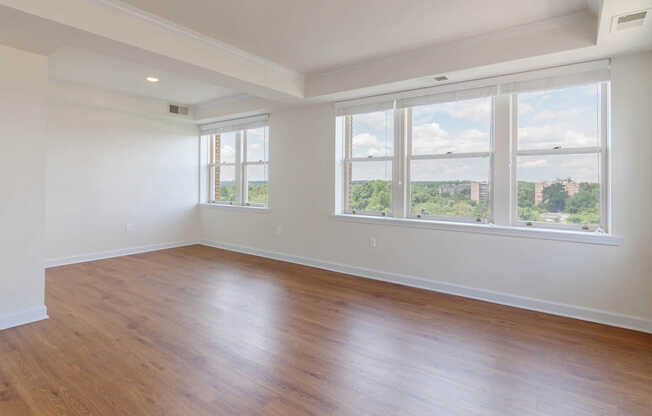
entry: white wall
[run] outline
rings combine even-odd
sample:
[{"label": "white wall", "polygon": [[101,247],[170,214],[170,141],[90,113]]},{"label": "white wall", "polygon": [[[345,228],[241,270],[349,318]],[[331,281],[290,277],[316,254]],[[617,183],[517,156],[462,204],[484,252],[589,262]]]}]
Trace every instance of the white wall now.
[{"label": "white wall", "polygon": [[[652,142],[650,120],[652,104],[652,53],[615,58],[613,63],[614,193],[614,232],[624,238],[624,243],[618,247],[396,227],[387,225],[354,224],[331,218],[333,182],[332,146],[334,119],[330,104],[318,105],[308,108],[273,113],[271,119],[271,162],[270,171],[272,210],[268,215],[207,207],[201,207],[202,239],[214,242],[327,262],[422,278],[427,282],[452,284],[482,290],[474,294],[531,307],[624,325],[629,325],[652,331],[652,218],[648,214],[652,201]],[[377,237],[378,247],[370,250],[368,243],[369,236]],[[283,226],[279,237],[274,232],[276,225]],[[493,292],[510,295],[503,298]]]},{"label": "white wall", "polygon": [[198,169],[198,150],[197,127],[191,124],[164,119],[155,115],[165,106],[139,99],[87,88],[78,85],[53,81],[50,90],[47,145],[46,218],[46,258],[49,265],[120,253],[132,248],[163,245],[198,240]]},{"label": "white wall", "polygon": [[44,221],[45,134],[47,80],[47,58],[0,45],[0,251],[0,329],[45,317],[44,298],[44,277],[42,259],[42,233]]}]

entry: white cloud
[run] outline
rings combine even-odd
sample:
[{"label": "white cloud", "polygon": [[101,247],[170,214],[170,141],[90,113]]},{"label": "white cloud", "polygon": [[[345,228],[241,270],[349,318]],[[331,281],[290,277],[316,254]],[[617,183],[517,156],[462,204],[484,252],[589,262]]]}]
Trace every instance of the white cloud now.
[{"label": "white cloud", "polygon": [[526,168],[539,168],[548,166],[547,160],[543,159],[538,159],[540,160],[535,160],[524,162],[519,164],[519,167]]},{"label": "white cloud", "polygon": [[437,110],[445,113],[452,117],[460,119],[469,119],[475,122],[489,121],[492,111],[491,99],[487,98],[481,98],[479,99],[467,100],[440,104],[436,105]]},{"label": "white cloud", "polygon": [[448,132],[442,129],[438,123],[432,123],[416,126],[413,130],[412,146],[414,154],[430,154],[441,153],[443,148],[452,144],[452,142],[449,138]]},{"label": "white cloud", "polygon": [[519,102],[518,106],[518,110],[519,116],[525,116],[531,113],[534,111],[534,107],[530,104],[526,102]]},{"label": "white cloud", "polygon": [[[226,159],[226,158],[231,159],[235,157],[235,151],[233,147],[229,145],[227,145],[222,147],[221,152],[221,156]],[[212,146],[215,147],[217,146]]]},{"label": "white cloud", "polygon": [[456,180],[485,181],[489,181],[489,161],[487,157],[480,159],[450,159],[428,160],[421,160],[413,162],[413,168],[411,174],[411,180],[416,181],[433,181]]},{"label": "white cloud", "polygon": [[585,108],[573,107],[575,108],[566,109],[559,111],[554,111],[546,109],[537,112],[532,116],[531,121],[534,122],[539,122],[554,121],[558,122],[571,121],[578,118],[581,114],[590,111],[590,109]]},{"label": "white cloud", "polygon": [[477,129],[468,129],[461,132],[456,136],[452,136],[437,123],[422,124],[413,128],[413,152],[416,154],[439,154],[449,152],[464,153],[468,152],[489,151],[489,136],[488,132],[484,132]]},{"label": "white cloud", "polygon": [[353,152],[353,157],[382,156],[392,154],[392,146],[390,143],[380,140],[377,136],[367,133],[363,133],[357,135],[352,138]]},{"label": "white cloud", "polygon": [[550,181],[559,178],[571,178],[579,182],[598,182],[599,169],[597,155],[587,154],[582,155],[565,155],[543,156],[524,156],[518,158],[518,168],[517,172],[519,180],[538,182]]},{"label": "white cloud", "polygon": [[381,144],[377,137],[368,133],[363,133],[357,135],[353,137],[353,146],[375,146]]},{"label": "white cloud", "polygon": [[581,147],[594,146],[598,144],[596,136],[570,129],[562,125],[554,124],[546,124],[540,126],[522,127],[518,129],[519,147],[531,149],[550,149],[556,146],[561,146],[565,148],[572,147]]},{"label": "white cloud", "polygon": [[565,144],[568,146],[573,145],[571,146],[586,147],[598,145],[597,137],[593,136],[588,136],[583,133],[570,130],[565,133]]}]

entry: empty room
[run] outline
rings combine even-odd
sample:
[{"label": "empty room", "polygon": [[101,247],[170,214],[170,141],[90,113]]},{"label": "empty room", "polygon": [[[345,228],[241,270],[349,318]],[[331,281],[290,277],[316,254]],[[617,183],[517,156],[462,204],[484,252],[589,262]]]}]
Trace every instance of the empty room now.
[{"label": "empty room", "polygon": [[652,416],[652,147],[652,0],[0,0],[0,416],[100,415],[113,416],[347,415],[356,416]]}]

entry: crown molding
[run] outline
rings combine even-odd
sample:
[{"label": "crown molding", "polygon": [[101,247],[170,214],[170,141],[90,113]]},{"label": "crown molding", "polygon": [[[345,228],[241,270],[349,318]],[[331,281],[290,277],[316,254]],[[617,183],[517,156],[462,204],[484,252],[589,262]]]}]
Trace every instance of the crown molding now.
[{"label": "crown molding", "polygon": [[286,67],[278,63],[240,49],[232,45],[179,24],[152,13],[143,10],[135,7],[120,0],[93,0],[97,2],[130,15],[155,24],[168,30],[198,40],[211,46],[228,52],[234,54],[258,64],[264,65],[268,68],[281,72],[293,75],[298,75],[302,76],[303,74],[291,68]]}]

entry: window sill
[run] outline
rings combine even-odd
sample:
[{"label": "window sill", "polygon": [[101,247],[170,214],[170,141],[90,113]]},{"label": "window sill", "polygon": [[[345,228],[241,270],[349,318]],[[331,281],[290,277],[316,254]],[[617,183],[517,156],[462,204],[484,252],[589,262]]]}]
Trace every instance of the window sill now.
[{"label": "window sill", "polygon": [[534,229],[511,226],[502,226],[491,224],[482,224],[424,220],[401,218],[380,217],[346,214],[332,214],[331,218],[342,221],[361,223],[374,224],[427,229],[458,232],[466,232],[511,237],[561,241],[600,245],[619,246],[623,241],[622,237],[605,234],[563,230],[541,229]]},{"label": "window sill", "polygon": [[200,207],[204,207],[214,209],[232,211],[248,212],[264,214],[272,212],[271,211],[270,207],[245,206],[239,205],[233,205],[214,203],[199,203]]}]

